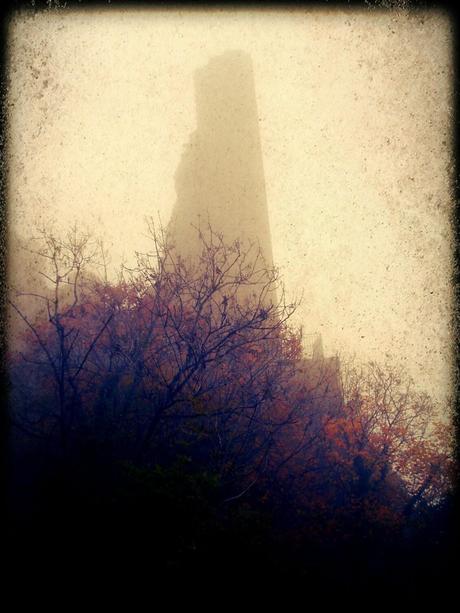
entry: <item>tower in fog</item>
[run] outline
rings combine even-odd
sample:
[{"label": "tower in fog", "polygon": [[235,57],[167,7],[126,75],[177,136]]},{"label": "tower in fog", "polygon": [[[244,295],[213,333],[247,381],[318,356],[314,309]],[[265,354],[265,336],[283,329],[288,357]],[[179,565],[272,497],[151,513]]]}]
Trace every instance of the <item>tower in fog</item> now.
[{"label": "tower in fog", "polygon": [[250,56],[240,51],[230,51],[211,59],[207,65],[195,72],[194,80],[197,126],[185,148],[175,176],[177,199],[168,229],[169,235],[178,254],[185,259],[199,255],[201,247],[195,226],[205,230],[210,226],[215,232],[222,233],[227,244],[239,239],[244,246],[251,244],[258,246],[268,269],[273,266],[272,250],[265,188],[265,184],[253,70]]}]

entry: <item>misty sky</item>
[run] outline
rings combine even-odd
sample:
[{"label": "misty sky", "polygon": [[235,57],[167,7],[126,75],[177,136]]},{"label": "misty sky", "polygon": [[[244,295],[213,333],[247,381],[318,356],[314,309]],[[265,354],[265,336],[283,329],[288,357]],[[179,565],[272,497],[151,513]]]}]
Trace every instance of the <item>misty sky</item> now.
[{"label": "misty sky", "polygon": [[33,232],[33,221],[53,219],[61,228],[76,219],[104,236],[116,268],[124,257],[131,264],[134,250],[147,250],[145,216],[158,216],[167,224],[175,199],[174,174],[195,123],[193,71],[227,49],[241,49],[252,54],[274,258],[284,275],[288,296],[303,291],[303,303],[296,316],[306,333],[322,331],[325,353],[356,352],[358,358],[382,360],[390,356],[405,364],[419,384],[440,399],[450,391],[451,232],[452,36],[449,18],[437,12],[307,10],[232,11],[201,10],[61,11],[20,14],[10,23],[10,117],[9,182],[10,224],[22,238]]}]

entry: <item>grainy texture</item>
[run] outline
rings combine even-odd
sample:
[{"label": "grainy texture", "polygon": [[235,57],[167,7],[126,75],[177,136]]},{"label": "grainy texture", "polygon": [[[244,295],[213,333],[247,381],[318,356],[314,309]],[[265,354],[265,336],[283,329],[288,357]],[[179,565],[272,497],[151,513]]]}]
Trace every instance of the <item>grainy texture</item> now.
[{"label": "grainy texture", "polygon": [[[144,217],[159,214],[166,225],[175,200],[174,176],[183,148],[196,124],[192,79],[194,71],[227,49],[241,49],[252,55],[274,258],[284,273],[288,294],[304,290],[304,301],[297,318],[307,332],[322,331],[326,353],[355,352],[360,359],[383,360],[391,356],[405,365],[419,385],[440,400],[450,393],[452,354],[452,205],[451,184],[452,150],[452,31],[448,16],[438,12],[395,10],[333,10],[229,11],[55,11],[17,15],[10,24],[9,155],[10,226],[13,237],[33,234],[33,222],[51,219],[61,228],[76,219],[103,234],[116,268],[121,259],[146,248]],[[11,257],[11,273],[17,280],[24,267]]]}]

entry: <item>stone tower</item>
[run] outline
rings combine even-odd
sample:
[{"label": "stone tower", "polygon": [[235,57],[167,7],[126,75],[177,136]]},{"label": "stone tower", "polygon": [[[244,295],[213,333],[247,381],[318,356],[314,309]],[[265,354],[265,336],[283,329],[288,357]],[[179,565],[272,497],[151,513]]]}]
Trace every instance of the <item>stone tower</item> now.
[{"label": "stone tower", "polygon": [[197,70],[194,76],[197,127],[185,149],[175,176],[177,199],[168,229],[169,236],[178,253],[184,258],[195,257],[200,247],[198,234],[194,227],[206,228],[210,225],[215,232],[222,233],[226,242],[230,243],[237,239],[244,245],[253,244],[260,249],[266,267],[273,268],[273,263],[258,116],[253,69],[250,56],[240,51],[229,51],[219,56],[212,58],[206,66]]}]

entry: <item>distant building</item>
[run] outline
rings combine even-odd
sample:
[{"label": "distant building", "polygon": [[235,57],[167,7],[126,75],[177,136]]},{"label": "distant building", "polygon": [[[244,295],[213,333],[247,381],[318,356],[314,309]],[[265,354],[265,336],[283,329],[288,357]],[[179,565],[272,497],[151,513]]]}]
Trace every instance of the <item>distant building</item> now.
[{"label": "distant building", "polygon": [[[206,232],[209,224],[213,231],[222,234],[227,243],[238,240],[245,246],[252,244],[258,246],[268,269],[273,268],[273,260],[256,95],[252,62],[249,55],[240,51],[229,51],[211,59],[206,66],[196,71],[194,76],[197,126],[185,148],[175,176],[177,197],[168,229],[169,238],[178,255],[187,261],[200,255],[201,245],[196,227]],[[337,412],[342,403],[339,360],[335,357],[324,358],[321,337],[315,336],[310,353],[299,363],[299,374],[313,401],[316,410]]]},{"label": "distant building", "polygon": [[212,58],[206,66],[196,71],[194,76],[197,126],[185,148],[175,176],[177,199],[168,229],[170,238],[176,249],[177,254],[186,259],[196,257],[201,247],[195,227],[199,227],[206,234],[209,225],[214,232],[222,234],[227,244],[240,240],[244,250],[252,243],[254,252],[259,248],[266,268],[273,269],[273,261],[260,136],[253,70],[250,56],[240,51],[229,51],[217,57]]},{"label": "distant building", "polygon": [[322,337],[318,334],[307,335],[307,346],[305,351],[306,355],[298,367],[298,372],[311,399],[313,409],[317,412],[322,414],[337,415],[340,411],[343,405],[343,393],[340,372],[340,362],[338,356],[325,357],[323,352]]}]

